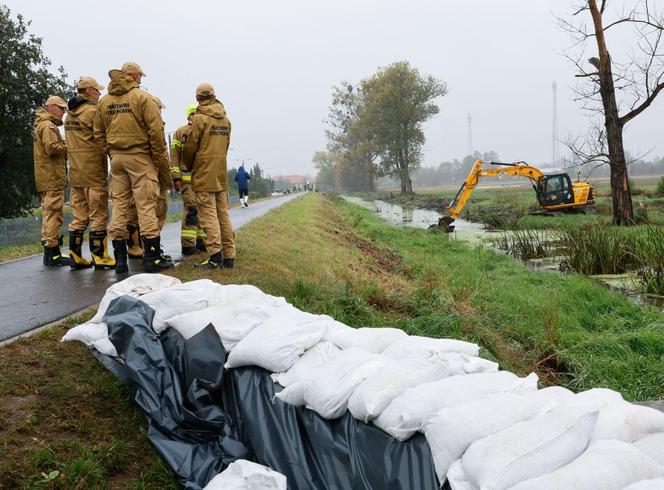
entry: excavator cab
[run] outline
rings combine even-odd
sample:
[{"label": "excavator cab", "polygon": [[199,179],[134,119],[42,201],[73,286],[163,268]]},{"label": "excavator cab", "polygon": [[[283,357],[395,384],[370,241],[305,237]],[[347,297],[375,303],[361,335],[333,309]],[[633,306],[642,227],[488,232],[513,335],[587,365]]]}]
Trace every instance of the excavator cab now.
[{"label": "excavator cab", "polygon": [[536,185],[534,185],[538,202],[541,207],[548,207],[569,204],[573,204],[575,201],[573,185],[568,174],[563,174],[543,175],[538,180]]}]

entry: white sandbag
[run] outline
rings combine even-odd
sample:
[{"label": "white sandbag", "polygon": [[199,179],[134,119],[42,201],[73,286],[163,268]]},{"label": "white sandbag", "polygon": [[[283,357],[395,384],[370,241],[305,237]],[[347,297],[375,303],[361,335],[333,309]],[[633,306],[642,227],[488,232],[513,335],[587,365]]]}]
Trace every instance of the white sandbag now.
[{"label": "white sandbag", "polygon": [[424,383],[442,379],[448,377],[448,366],[446,361],[442,359],[427,360],[419,359],[403,359],[401,360],[393,360],[382,369],[368,377],[357,386],[348,400],[348,409],[354,417],[365,422],[375,419],[389,404],[393,399],[407,389]]},{"label": "white sandbag", "polygon": [[113,357],[118,357],[117,351],[115,347],[111,341],[109,337],[105,336],[93,342],[92,342],[91,346],[101,353]]},{"label": "white sandbag", "polygon": [[447,361],[449,369],[449,375],[472,374],[481,373],[498,372],[499,364],[482,358],[461,353],[452,352],[443,354],[436,353],[432,354],[432,358],[440,356]]},{"label": "white sandbag", "polygon": [[200,280],[192,281],[152,292],[142,295],[140,299],[155,311],[152,327],[155,332],[159,334],[167,328],[165,321],[174,316],[203,309],[213,304],[215,295],[222,286],[208,279],[202,279]]},{"label": "white sandbag", "polygon": [[591,446],[575,460],[546,475],[527,480],[513,487],[512,490],[566,490],[570,489],[579,490],[621,490],[626,486],[645,479],[664,477],[664,468],[632,445],[621,441],[613,440],[603,440]]},{"label": "white sandbag", "polygon": [[453,488],[469,488],[479,488],[489,490],[503,490],[529,479],[538,477],[553,471],[575,459],[585,451],[598,416],[596,411],[590,412],[581,408],[562,406],[530,420],[522,422],[473,443],[464,454],[459,464],[455,463],[447,474]]},{"label": "white sandbag", "polygon": [[410,358],[427,358],[436,354],[443,354],[452,352],[461,353],[471,356],[478,356],[480,347],[476,344],[464,341],[452,339],[442,339],[417,336],[409,336],[393,343],[382,352],[387,356],[397,359]]},{"label": "white sandbag", "polygon": [[380,353],[389,346],[400,339],[407,338],[407,334],[403,330],[386,327],[382,328],[376,327],[368,327],[356,329],[337,323],[334,328],[330,329],[325,339],[333,343],[342,349],[347,349],[350,347],[357,347],[369,352]]},{"label": "white sandbag", "polygon": [[131,276],[121,281],[110,286],[106,291],[101,301],[97,313],[88,323],[101,323],[106,311],[113,300],[121,296],[128,295],[134,297],[139,297],[148,293],[172,287],[181,284],[180,280],[176,278],[160,274],[153,274],[143,273]]},{"label": "white sandbag", "polygon": [[600,409],[598,420],[590,440],[591,444],[600,440],[613,439],[628,442],[632,442],[649,434],[664,432],[664,413],[649,407],[623,402],[608,405]]},{"label": "white sandbag", "polygon": [[320,341],[327,331],[330,317],[310,314],[288,305],[273,310],[271,316],[250,332],[233,348],[224,367],[233,368],[250,365],[255,365],[273,372],[280,372],[288,370],[299,356],[311,347]]},{"label": "white sandbag", "polygon": [[430,447],[437,475],[440,481],[444,481],[450,466],[461,457],[468,447],[474,442],[511,426],[539,415],[563,403],[574,395],[570,390],[555,386],[523,394],[503,393],[440,410],[433,415],[422,428]]},{"label": "white sandbag", "polygon": [[240,459],[232,463],[222,472],[213,478],[204,488],[204,490],[287,490],[287,477],[265,466],[245,460]]},{"label": "white sandbag", "polygon": [[216,290],[213,300],[213,305],[229,305],[248,304],[259,305],[269,307],[277,307],[284,306],[288,304],[283,297],[276,297],[265,293],[255,286],[246,284],[240,285],[230,284],[222,286]]},{"label": "white sandbag", "polygon": [[576,407],[585,408],[589,410],[598,410],[611,404],[623,402],[624,400],[621,394],[613,390],[602,388],[594,388],[576,394],[566,405],[570,407]]},{"label": "white sandbag", "polygon": [[633,445],[662,465],[664,465],[664,432],[652,434],[640,438],[633,442]]},{"label": "white sandbag", "polygon": [[89,346],[94,342],[103,338],[107,338],[108,335],[106,323],[96,323],[88,322],[69,329],[62,338],[61,341],[79,341]]},{"label": "white sandbag", "polygon": [[276,373],[271,375],[272,380],[281,385],[287,387],[303,379],[310,377],[313,371],[324,364],[331,359],[341,351],[336,345],[328,341],[324,341],[318,343],[309,349],[300,357],[294,362],[290,369],[284,372]]},{"label": "white sandbag", "polygon": [[389,359],[356,347],[347,348],[315,371],[314,375],[304,382],[304,399],[307,407],[315,411],[324,418],[330,419],[337,418],[343,415],[347,408],[348,400],[355,388],[365,379],[387,365]]},{"label": "white sandbag", "polygon": [[272,314],[271,307],[253,304],[248,301],[234,304],[209,306],[200,310],[188,312],[169,318],[165,321],[166,327],[174,328],[186,340],[194,336],[211,323],[220,337],[226,352],[230,352],[237,344],[241,340],[257,326],[267,319]]},{"label": "white sandbag", "polygon": [[653,479],[643,480],[632,484],[624,488],[624,490],[660,490],[664,489],[664,478],[659,478],[657,479]]},{"label": "white sandbag", "polygon": [[538,377],[532,373],[527,378],[520,378],[509,371],[502,371],[495,373],[486,373],[452,376],[439,381],[425,383],[407,390],[393,400],[388,406],[373,422],[379,427],[397,439],[403,441],[409,438],[422,427],[425,422],[440,409],[457,405],[471,401],[484,398],[493,394],[504,392],[520,393],[537,390]]}]

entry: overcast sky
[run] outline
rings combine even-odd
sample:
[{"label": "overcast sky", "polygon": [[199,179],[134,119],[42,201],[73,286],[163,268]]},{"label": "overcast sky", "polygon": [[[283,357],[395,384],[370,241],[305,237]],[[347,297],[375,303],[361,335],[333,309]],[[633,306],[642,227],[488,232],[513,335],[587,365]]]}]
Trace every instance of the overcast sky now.
[{"label": "overcast sky", "polygon": [[[185,122],[184,108],[193,101],[196,84],[205,81],[213,84],[233,123],[230,164],[241,158],[248,163],[259,162],[271,175],[314,173],[310,157],[326,145],[323,120],[327,114],[332,86],[345,79],[355,83],[394,61],[408,60],[413,66],[446,82],[450,93],[439,101],[441,113],[426,125],[426,142],[423,165],[431,166],[467,154],[467,114],[472,114],[473,147],[481,151],[495,150],[506,161],[550,162],[552,153],[552,82],[558,82],[559,135],[583,132],[588,121],[573,99],[574,69],[560,53],[571,45],[570,37],[559,28],[553,15],[570,13],[569,0],[268,0],[236,2],[203,0],[167,1],[114,0],[108,2],[0,0],[32,21],[31,32],[43,37],[43,49],[55,65],[63,65],[72,78],[90,74],[107,86],[107,71],[129,60],[138,62],[147,74],[142,85],[164,101],[167,131],[172,131]],[[633,154],[653,149],[651,156],[664,154],[662,135],[664,103],[663,95],[651,108],[626,128],[626,146]],[[609,36],[609,47],[615,54],[627,39]]]}]

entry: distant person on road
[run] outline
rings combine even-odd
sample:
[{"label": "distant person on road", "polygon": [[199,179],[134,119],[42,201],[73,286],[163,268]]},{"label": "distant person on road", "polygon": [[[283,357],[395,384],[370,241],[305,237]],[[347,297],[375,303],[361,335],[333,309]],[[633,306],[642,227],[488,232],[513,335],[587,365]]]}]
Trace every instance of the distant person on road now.
[{"label": "distant person on road", "polygon": [[210,258],[197,265],[209,268],[233,268],[236,255],[233,230],[228,211],[227,166],[227,152],[230,144],[231,124],[222,103],[216,99],[214,88],[209,83],[202,83],[196,89],[196,99],[199,104],[191,126],[191,132],[183,147],[181,169],[192,172],[192,187],[195,193],[200,223],[206,234],[206,248]]},{"label": "distant person on road", "polygon": [[[77,84],[77,94],[68,101],[68,112],[64,127],[70,165],[71,196],[70,200],[73,218],[69,226],[69,259],[72,270],[93,267],[97,269],[115,269],[115,260],[108,254],[107,226],[108,222],[108,162],[103,150],[95,140],[93,133],[94,120],[98,110],[97,105],[104,86],[91,77],[85,76],[80,78]],[[92,262],[82,257],[82,248],[84,233],[90,225],[90,248]]]},{"label": "distant person on road", "polygon": [[251,179],[250,174],[245,170],[242,164],[237,171],[234,179],[238,186],[240,200],[242,207],[248,207],[248,196],[249,182]]},{"label": "distant person on road", "polygon": [[185,109],[185,114],[188,121],[186,125],[177,128],[172,139],[171,148],[171,170],[176,190],[181,192],[184,206],[181,227],[181,240],[182,254],[186,256],[205,251],[205,233],[200,226],[196,201],[196,196],[191,186],[191,173],[181,170],[182,152],[183,145],[191,132],[191,125],[197,109],[197,104],[191,104]]},{"label": "distant person on road", "polygon": [[145,272],[158,272],[174,265],[160,255],[160,236],[155,209],[159,192],[158,171],[161,165],[169,165],[164,160],[166,151],[163,122],[152,96],[139,88],[144,73],[138,64],[128,61],[120,70],[114,69],[109,71],[110,82],[107,95],[100,100],[99,109],[94,126],[95,137],[111,156],[111,169],[113,210],[109,233],[112,238],[116,261],[116,273],[128,272],[126,239],[128,239],[128,210],[133,198],[135,202],[144,245],[143,265]]},{"label": "distant person on road", "polygon": [[43,264],[47,266],[64,266],[69,265],[69,257],[62,255],[60,248],[62,244],[61,229],[64,219],[64,196],[67,183],[67,174],[66,161],[67,147],[57,127],[63,124],[62,119],[68,106],[60,96],[50,96],[43,107],[37,110],[34,126],[34,143],[33,150],[35,181],[37,191],[40,195],[43,215],[41,234],[41,242],[44,247],[44,255]]}]

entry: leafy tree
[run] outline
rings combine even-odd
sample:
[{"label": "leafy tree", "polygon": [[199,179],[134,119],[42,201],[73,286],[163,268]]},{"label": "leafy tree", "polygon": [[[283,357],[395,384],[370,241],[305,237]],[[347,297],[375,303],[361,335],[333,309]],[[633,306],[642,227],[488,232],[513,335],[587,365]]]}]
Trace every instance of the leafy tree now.
[{"label": "leafy tree", "polygon": [[375,75],[361,82],[361,91],[362,103],[359,110],[359,122],[368,142],[379,158],[379,165],[382,175],[397,175],[401,182],[401,193],[412,193],[411,171],[419,167],[421,162],[421,150],[425,142],[423,124],[437,113],[439,109],[434,100],[445,95],[447,91],[446,84],[431,76],[423,76],[406,61],[399,61],[379,70]]},{"label": "leafy tree", "polygon": [[328,151],[316,151],[312,159],[314,166],[318,171],[316,181],[318,185],[325,189],[332,189],[336,187],[335,182],[335,171],[336,161],[334,155]]},{"label": "leafy tree", "polygon": [[374,163],[377,155],[372,144],[372,136],[366,131],[367,127],[359,117],[364,103],[361,90],[348,82],[342,82],[337,86],[333,88],[332,103],[327,121],[329,128],[326,132],[328,139],[328,152],[340,166],[335,172],[335,184],[339,190],[366,191],[372,191],[374,187],[375,168]]},{"label": "leafy tree", "polygon": [[42,39],[28,32],[29,21],[25,21],[20,14],[13,20],[10,11],[5,5],[0,5],[0,189],[0,217],[7,218],[24,214],[34,203],[36,192],[34,184],[33,152],[33,125],[36,110],[42,105],[49,95],[59,95],[66,99],[73,89],[66,81],[66,75],[62,66],[58,70],[57,76],[50,71],[51,61],[42,53]]}]

